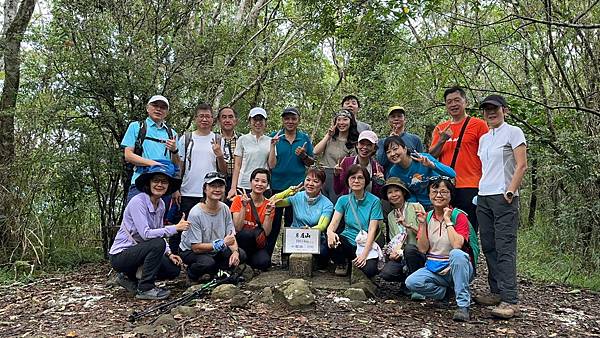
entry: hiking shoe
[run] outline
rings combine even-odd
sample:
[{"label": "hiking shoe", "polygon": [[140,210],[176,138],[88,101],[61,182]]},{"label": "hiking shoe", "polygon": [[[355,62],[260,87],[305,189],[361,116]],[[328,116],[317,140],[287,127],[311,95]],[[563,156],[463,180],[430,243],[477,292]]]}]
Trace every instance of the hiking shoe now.
[{"label": "hiking shoe", "polygon": [[520,315],[520,310],[518,306],[518,304],[512,304],[504,302],[501,302],[500,304],[492,309],[491,314],[495,317],[503,319],[509,319]]},{"label": "hiking shoe", "polygon": [[135,295],[137,287],[137,283],[128,278],[125,274],[121,273],[118,273],[117,276],[116,280],[117,284],[126,289],[128,293],[132,294],[130,295]]},{"label": "hiking shoe", "polygon": [[427,298],[426,297],[416,292],[412,292],[410,296],[410,299],[413,301],[423,301]]},{"label": "hiking shoe", "polygon": [[347,276],[348,272],[347,266],[345,265],[337,265],[334,273],[335,273],[336,276]]},{"label": "hiking shoe", "polygon": [[453,320],[459,322],[467,322],[470,320],[469,309],[466,307],[460,307],[456,309],[453,316]]},{"label": "hiking shoe", "polygon": [[487,294],[475,296],[473,300],[478,304],[486,306],[496,306],[500,304],[501,300],[500,295],[494,293],[490,293],[488,294]]},{"label": "hiking shoe", "polygon": [[138,290],[135,297],[138,299],[149,300],[160,300],[165,299],[170,296],[170,291],[158,287],[154,287],[154,288],[146,291],[142,291]]}]

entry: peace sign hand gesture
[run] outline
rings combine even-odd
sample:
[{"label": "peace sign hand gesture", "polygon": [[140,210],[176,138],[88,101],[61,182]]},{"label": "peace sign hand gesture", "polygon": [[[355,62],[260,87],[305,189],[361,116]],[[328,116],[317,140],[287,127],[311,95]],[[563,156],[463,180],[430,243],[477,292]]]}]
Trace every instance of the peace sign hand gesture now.
[{"label": "peace sign hand gesture", "polygon": [[281,131],[278,131],[271,139],[271,145],[275,145],[279,142]]},{"label": "peace sign hand gesture", "polygon": [[220,142],[217,142],[216,138],[214,138],[211,140],[211,144],[213,152],[217,158],[225,157],[224,156],[224,155]]},{"label": "peace sign hand gesture", "polygon": [[446,140],[450,139],[453,135],[453,132],[451,128],[450,130],[451,124],[448,124],[448,126],[442,130],[438,130],[438,134],[441,139]]},{"label": "peace sign hand gesture", "polygon": [[237,191],[238,195],[240,195],[242,204],[244,207],[247,206],[250,200],[250,198],[243,190],[239,189]]},{"label": "peace sign hand gesture", "polygon": [[295,154],[301,158],[303,158],[307,156],[306,151],[306,146],[307,142],[303,142],[305,143],[300,147],[297,147],[295,150]]}]

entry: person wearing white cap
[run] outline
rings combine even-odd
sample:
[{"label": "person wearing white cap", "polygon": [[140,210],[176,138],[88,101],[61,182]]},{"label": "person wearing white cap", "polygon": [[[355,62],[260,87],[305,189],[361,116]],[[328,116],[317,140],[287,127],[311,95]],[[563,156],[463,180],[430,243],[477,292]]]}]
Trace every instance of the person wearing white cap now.
[{"label": "person wearing white cap", "polygon": [[373,131],[365,130],[359,134],[358,142],[356,146],[356,156],[349,156],[344,158],[336,166],[334,172],[334,189],[336,194],[341,195],[346,194],[350,191],[344,181],[349,167],[354,164],[359,164],[368,171],[372,178],[372,182],[366,186],[366,190],[379,197],[379,192],[381,187],[384,183],[384,169],[375,159],[375,155],[377,148],[378,137]]},{"label": "person wearing white cap", "polygon": [[231,200],[236,196],[238,187],[246,190],[247,192],[251,190],[250,179],[250,175],[254,169],[259,168],[269,169],[275,167],[276,163],[276,155],[275,144],[277,136],[272,139],[271,137],[264,135],[267,122],[267,113],[264,108],[257,107],[250,109],[249,116],[250,133],[243,135],[238,139],[234,153],[234,170],[232,180],[232,185],[226,197]]},{"label": "person wearing white cap", "polygon": [[121,146],[124,150],[124,155],[125,161],[135,166],[131,180],[127,201],[141,192],[135,186],[134,182],[140,174],[141,168],[160,164],[157,160],[166,160],[177,161],[178,153],[176,140],[177,138],[177,133],[166,125],[165,120],[169,111],[169,102],[163,95],[155,95],[151,97],[146,106],[148,117],[142,121],[135,121],[130,123],[121,143]]}]

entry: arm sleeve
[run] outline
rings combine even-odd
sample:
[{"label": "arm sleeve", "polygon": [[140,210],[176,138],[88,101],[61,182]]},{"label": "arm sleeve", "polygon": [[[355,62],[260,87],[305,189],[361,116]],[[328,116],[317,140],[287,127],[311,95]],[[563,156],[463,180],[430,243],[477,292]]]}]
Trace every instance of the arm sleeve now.
[{"label": "arm sleeve", "polygon": [[333,212],[333,204],[327,204],[323,209],[317,225],[314,227],[322,232],[324,232],[325,231],[331,219]]},{"label": "arm sleeve", "polygon": [[203,239],[201,225],[201,218],[196,214],[192,212],[190,212],[188,219],[190,222],[190,228],[188,231],[187,238],[189,241],[190,245],[199,243],[203,243]]},{"label": "arm sleeve", "polygon": [[378,143],[378,148],[376,152],[376,158],[377,162],[381,164],[383,167],[387,167],[391,166],[387,158],[384,148],[385,139],[381,139]]},{"label": "arm sleeve", "polygon": [[237,141],[235,150],[234,151],[234,155],[240,157],[244,156],[243,155],[243,147],[244,139],[242,135]]},{"label": "arm sleeve", "polygon": [[427,153],[422,153],[421,155],[425,156],[431,160],[435,165],[435,169],[431,169],[442,176],[447,176],[451,178],[455,178],[456,174],[453,168],[442,163],[429,154]]},{"label": "arm sleeve", "polygon": [[342,214],[346,213],[345,212],[345,208],[347,203],[347,195],[344,195],[339,197],[334,207],[334,210]]},{"label": "arm sleeve", "polygon": [[236,196],[232,201],[232,203],[230,209],[231,213],[233,213],[240,212],[240,211],[242,207],[241,198],[240,196]]},{"label": "arm sleeve", "polygon": [[382,220],[384,219],[383,214],[381,203],[379,199],[375,199],[372,206],[370,215],[369,220]]},{"label": "arm sleeve", "polygon": [[225,236],[226,236],[230,234],[234,234],[236,233],[235,228],[233,222],[232,216],[227,207],[224,207],[225,211],[224,213],[225,215],[224,219],[225,223],[225,230],[226,228]]},{"label": "arm sleeve", "polygon": [[137,122],[133,122],[129,124],[129,125],[121,143],[121,147],[125,148],[128,147],[134,147],[139,131],[139,123]]},{"label": "arm sleeve", "polygon": [[514,127],[511,133],[511,138],[510,140],[512,149],[514,150],[514,149],[523,144],[527,145],[526,140],[523,131],[519,128]]},{"label": "arm sleeve", "polygon": [[343,159],[341,164],[342,170],[341,174],[338,176],[334,176],[334,189],[335,193],[339,195],[343,192],[346,187],[344,181],[344,179],[347,173],[348,168],[350,167],[350,163],[352,162],[352,158],[351,157],[347,157]]},{"label": "arm sleeve", "polygon": [[465,240],[466,241],[468,241],[469,237],[469,225],[467,216],[463,213],[462,212],[457,215],[455,222],[454,221],[455,225],[454,227],[456,232],[462,236]]},{"label": "arm sleeve", "polygon": [[285,190],[279,193],[275,194],[272,198],[276,200],[277,199],[282,199],[276,203],[276,207],[286,207],[290,205],[291,205],[291,203],[289,199],[292,195],[293,197],[295,193],[292,188],[293,187],[290,187]]}]

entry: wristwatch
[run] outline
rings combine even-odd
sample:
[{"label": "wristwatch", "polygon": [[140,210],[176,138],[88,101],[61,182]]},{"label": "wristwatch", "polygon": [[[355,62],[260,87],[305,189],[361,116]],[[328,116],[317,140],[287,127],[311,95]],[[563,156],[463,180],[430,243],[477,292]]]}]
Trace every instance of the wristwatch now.
[{"label": "wristwatch", "polygon": [[447,229],[449,227],[453,227],[456,225],[453,223],[446,223],[445,228]]},{"label": "wristwatch", "polygon": [[511,191],[507,191],[506,193],[506,197],[508,198],[512,198],[514,197],[514,193]]}]

